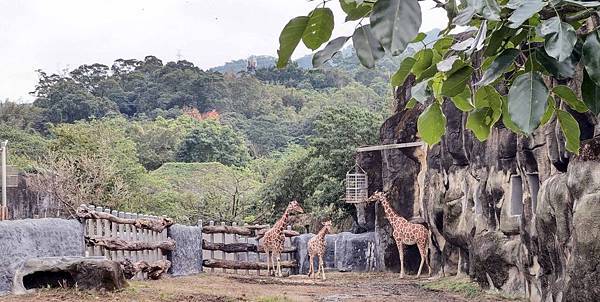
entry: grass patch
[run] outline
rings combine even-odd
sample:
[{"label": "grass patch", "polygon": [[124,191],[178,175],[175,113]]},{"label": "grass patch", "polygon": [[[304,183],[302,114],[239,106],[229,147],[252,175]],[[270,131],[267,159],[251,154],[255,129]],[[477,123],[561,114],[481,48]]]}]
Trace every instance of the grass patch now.
[{"label": "grass patch", "polygon": [[485,293],[478,284],[474,282],[467,278],[445,277],[447,278],[441,278],[423,285],[424,288],[436,291],[452,292],[463,296],[467,298],[476,298],[481,296],[485,294]]},{"label": "grass patch", "polygon": [[290,302],[294,301],[284,296],[263,296],[265,297],[260,297],[255,301],[260,302]]}]

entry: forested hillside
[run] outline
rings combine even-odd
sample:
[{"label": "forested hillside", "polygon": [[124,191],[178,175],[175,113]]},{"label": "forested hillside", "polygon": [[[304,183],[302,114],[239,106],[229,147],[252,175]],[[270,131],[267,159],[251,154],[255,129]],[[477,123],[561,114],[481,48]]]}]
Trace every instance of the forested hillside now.
[{"label": "forested hillside", "polygon": [[322,69],[314,70],[303,68],[297,63],[280,70],[267,64],[262,69],[261,60],[268,61],[270,57],[258,57],[258,68],[238,71],[237,65],[247,66],[247,60],[238,60],[207,72],[187,61],[163,62],[153,55],[141,59],[118,59],[110,66],[99,64],[83,65],[59,76],[39,70],[39,82],[34,91],[35,101],[30,104],[3,103],[0,107],[0,138],[9,140],[10,162],[26,171],[33,190],[60,203],[67,209],[89,202],[127,210],[174,216],[178,220],[192,223],[198,219],[246,222],[270,222],[283,204],[296,197],[316,218],[329,217],[342,221],[351,209],[342,202],[344,174],[353,166],[353,150],[356,146],[376,143],[378,127],[391,110],[392,90],[387,83],[391,72],[398,66],[391,60],[383,60],[378,68],[370,70],[360,67],[350,48]]}]

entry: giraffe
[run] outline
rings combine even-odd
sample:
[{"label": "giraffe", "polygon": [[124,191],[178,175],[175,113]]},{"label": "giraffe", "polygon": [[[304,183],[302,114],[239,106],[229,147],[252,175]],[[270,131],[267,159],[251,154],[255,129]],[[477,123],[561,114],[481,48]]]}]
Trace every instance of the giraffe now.
[{"label": "giraffe", "polygon": [[389,221],[393,229],[393,236],[396,241],[400,258],[401,269],[400,278],[404,278],[404,245],[417,245],[421,258],[420,264],[417,275],[417,279],[420,275],[425,261],[427,264],[429,276],[431,273],[431,269],[428,257],[428,250],[430,231],[423,225],[409,222],[406,219],[395,212],[389,203],[385,194],[381,192],[376,192],[366,201],[371,202],[381,202],[384,209],[385,215]]},{"label": "giraffe", "polygon": [[[308,276],[318,277],[320,271],[322,276],[322,280],[325,280],[323,256],[324,256],[326,250],[326,246],[325,235],[331,232],[332,223],[330,220],[322,223],[323,227],[315,236],[308,241],[308,250],[310,265]],[[314,259],[315,255],[319,257],[319,261],[318,270],[315,275],[314,268]]]},{"label": "giraffe", "polygon": [[267,256],[267,269],[269,276],[271,273],[270,266],[271,264],[275,275],[275,267],[274,258],[276,255],[277,263],[277,276],[283,277],[280,266],[280,255],[283,250],[285,237],[283,231],[286,227],[288,218],[290,214],[303,213],[303,209],[296,200],[290,202],[281,218],[273,225],[273,227],[266,232],[263,237],[263,248]]}]

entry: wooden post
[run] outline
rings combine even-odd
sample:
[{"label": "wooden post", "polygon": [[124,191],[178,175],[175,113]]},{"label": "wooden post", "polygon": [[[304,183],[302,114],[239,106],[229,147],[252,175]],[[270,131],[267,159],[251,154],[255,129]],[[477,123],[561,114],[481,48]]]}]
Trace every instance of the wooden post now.
[{"label": "wooden post", "polygon": [[[157,261],[161,259],[162,258],[160,249],[156,249],[154,252],[155,261]],[[151,231],[151,232],[153,236],[153,241],[158,242],[156,241],[160,241],[160,233],[159,233],[155,231]],[[150,216],[154,219],[157,220],[158,218],[158,216]]]},{"label": "wooden post", "polygon": [[[168,228],[166,228],[161,232],[161,236],[160,238],[162,242],[168,238]],[[162,260],[167,260],[167,255],[162,253],[162,251],[159,251]],[[167,217],[163,215],[162,218],[166,218]]]},{"label": "wooden post", "polygon": [[[85,230],[85,236],[92,236],[94,233],[94,223],[93,225],[94,220],[92,219],[86,219],[85,221],[86,225]],[[94,247],[86,247],[86,256],[94,256]],[[92,205],[88,205],[89,208],[96,208]]]},{"label": "wooden post", "polygon": [[[118,238],[123,239],[125,240],[126,238],[124,232],[125,234],[125,225],[123,224],[118,224]],[[127,257],[125,251],[117,251],[118,259],[119,261],[123,260]],[[120,211],[117,214],[118,217],[125,218],[124,216],[124,212]]]},{"label": "wooden post", "polygon": [[[250,253],[248,252],[246,252],[244,261],[249,261],[249,257]],[[248,236],[243,236],[245,243],[249,243],[248,241],[248,239],[249,241]],[[248,269],[246,269],[246,275],[249,275],[250,274],[250,270]],[[244,222],[244,227],[245,227],[249,224],[245,223]]]},{"label": "wooden post", "polygon": [[[111,223],[111,237],[116,238],[117,238],[117,229],[118,225],[116,223],[112,222]],[[117,261],[119,261],[118,257],[118,253],[116,251],[112,251],[111,254],[111,256],[112,260]],[[112,210],[111,213],[113,216],[117,216],[118,214],[119,213],[115,210]]]},{"label": "wooden post", "polygon": [[[221,233],[221,241],[222,243],[226,243],[226,235],[225,233]],[[221,256],[223,260],[226,260],[226,254],[225,252],[221,252]],[[227,272],[227,269],[223,268],[222,271],[223,273]],[[225,222],[221,222],[221,226],[225,226],[226,224]]]},{"label": "wooden post", "polygon": [[[98,236],[103,236],[102,233],[102,221],[98,219],[95,219],[95,235]],[[102,247],[95,247],[95,255],[98,256],[104,256],[104,252]],[[102,212],[103,210],[103,208],[98,206],[94,209],[98,212]]]},{"label": "wooden post", "polygon": [[[210,260],[215,259],[214,256],[214,251],[211,250],[210,253]],[[214,234],[211,233],[210,236],[210,242],[213,243],[214,243]],[[214,221],[209,221],[209,226],[214,226]],[[211,272],[214,272],[214,268],[211,268]]]},{"label": "wooden post", "polygon": [[[236,234],[232,234],[233,238],[232,238],[233,243],[238,243],[238,235]],[[235,261],[238,261],[238,253],[236,252],[237,253],[233,253],[233,257]],[[233,221],[232,226],[237,226],[237,223]],[[238,270],[236,269],[234,269],[234,273],[237,274],[238,272]]]},{"label": "wooden post", "polygon": [[[107,220],[103,220],[103,236],[106,237],[110,237],[111,235],[111,222]],[[104,253],[106,258],[111,260],[115,260],[112,257],[112,252],[110,251],[105,249],[105,251]],[[103,212],[111,214],[111,210],[109,208],[105,208]]]}]

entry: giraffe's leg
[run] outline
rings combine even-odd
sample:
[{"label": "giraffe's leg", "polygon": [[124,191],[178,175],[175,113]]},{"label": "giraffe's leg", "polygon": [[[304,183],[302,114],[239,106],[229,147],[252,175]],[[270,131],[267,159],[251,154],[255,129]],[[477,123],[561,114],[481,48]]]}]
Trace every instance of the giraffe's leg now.
[{"label": "giraffe's leg", "polygon": [[314,273],[314,262],[313,264],[314,259],[313,255],[309,255],[309,263],[310,261],[309,270],[308,277],[310,278]]},{"label": "giraffe's leg", "polygon": [[277,273],[279,277],[283,277],[282,270],[281,272],[280,262],[281,258],[280,255],[282,254],[278,253],[277,254]]},{"label": "giraffe's leg", "polygon": [[427,252],[426,245],[424,244],[418,244],[418,248],[420,253],[421,259],[419,269],[418,268],[417,278],[419,277],[422,271],[422,268],[424,263],[427,259]]},{"label": "giraffe's leg", "polygon": [[325,278],[324,267],[323,255],[321,253],[319,256],[319,270],[321,271],[322,279],[323,280],[327,279]]},{"label": "giraffe's leg", "polygon": [[403,244],[399,242],[397,245],[398,246],[398,250],[400,259],[401,270],[400,271],[400,278],[403,278],[404,276],[404,259]]},{"label": "giraffe's leg", "polygon": [[[267,262],[267,275],[271,276],[270,275],[270,254],[269,250],[267,250],[265,249],[267,260],[266,258]],[[260,259],[259,260],[260,262]]]}]

